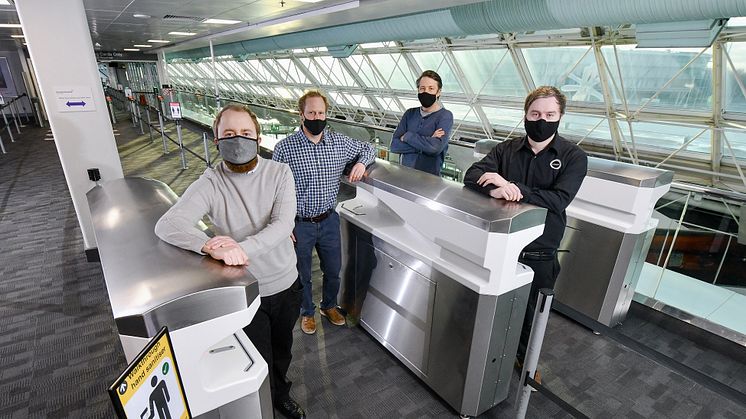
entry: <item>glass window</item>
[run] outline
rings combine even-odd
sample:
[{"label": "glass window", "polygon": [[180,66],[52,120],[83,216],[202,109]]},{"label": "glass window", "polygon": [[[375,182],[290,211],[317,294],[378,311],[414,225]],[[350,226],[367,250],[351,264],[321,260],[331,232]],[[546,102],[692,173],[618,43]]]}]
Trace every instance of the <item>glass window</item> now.
[{"label": "glass window", "polygon": [[[731,158],[734,154],[737,159],[746,159],[746,132],[743,130],[737,130],[727,129],[723,131],[723,157]],[[727,146],[726,141],[730,144],[730,148]]]},{"label": "glass window", "polygon": [[[699,154],[699,157],[709,157],[710,153],[711,139],[711,129],[704,126],[699,127],[693,126],[685,126],[672,124],[649,122],[632,122],[632,130],[634,137],[635,145],[638,150],[642,148],[652,149],[654,151],[672,151],[677,149],[690,140],[695,139],[689,144],[682,151]],[[619,126],[628,146],[632,148],[629,124],[625,121],[620,121]]]},{"label": "glass window", "polygon": [[588,141],[601,140],[605,142],[611,143],[611,134],[607,118],[590,115],[573,114],[567,113],[562,117],[560,126],[558,130],[559,134],[565,136],[570,136],[579,137],[578,140],[585,138],[584,142]]},{"label": "glass window", "polygon": [[447,109],[453,113],[454,125],[458,124],[457,120],[464,121],[479,122],[479,118],[475,111],[473,110],[471,106],[462,104],[443,102],[443,106]]},{"label": "glass window", "polygon": [[515,127],[519,127],[515,129],[522,130],[522,123],[521,123],[524,113],[522,109],[507,108],[501,107],[483,107],[482,109],[493,127],[501,130],[510,131]]},{"label": "glass window", "polygon": [[355,106],[364,108],[369,109],[373,109],[373,107],[369,101],[364,95],[354,94],[348,94],[348,95],[351,99],[352,102]]},{"label": "glass window", "polygon": [[[733,65],[732,67],[725,56],[722,63],[726,67],[725,90],[723,101],[725,110],[732,112],[746,112],[746,92],[742,91],[741,85],[746,86],[746,44],[742,43],[728,42],[725,49]],[[741,84],[740,86],[736,78],[740,80]],[[732,68],[735,67],[735,72]]]},{"label": "glass window", "polygon": [[[311,58],[300,58],[301,65],[304,65],[320,85],[331,85],[327,72],[323,71],[313,62]],[[314,87],[320,87],[319,85]]]},{"label": "glass window", "polygon": [[306,84],[310,84],[310,83],[304,73],[298,69],[294,62],[290,59],[277,59],[276,61],[279,67],[283,68],[286,74],[288,74],[291,80],[297,83]]},{"label": "glass window", "polygon": [[342,66],[340,60],[329,56],[321,56],[314,59],[315,64],[319,66],[319,70],[328,74],[332,85],[335,86],[355,86],[357,85],[353,79]]},{"label": "glass window", "polygon": [[409,68],[403,56],[398,53],[392,53],[390,54],[369,54],[370,58],[390,88],[394,89],[412,91],[416,89],[415,80],[420,75],[414,75]]},{"label": "glass window", "polygon": [[385,83],[371,65],[366,57],[362,55],[353,55],[347,58],[350,65],[362,80],[366,87],[377,88],[384,88]]},{"label": "glass window", "polygon": [[[637,107],[650,101],[649,106],[680,109],[710,111],[712,91],[712,53],[710,48],[695,60],[684,70],[662,91],[658,92],[667,83],[688,63],[701,52],[701,49],[681,48],[651,48],[639,49],[629,45],[616,47],[623,79],[626,99],[630,107]],[[618,88],[621,88],[619,81],[618,68],[613,46],[606,46],[601,49]],[[618,104],[622,104],[622,99],[616,96],[615,100]]]},{"label": "glass window", "polygon": [[278,82],[261,63],[260,60],[254,59],[250,60],[247,60],[242,63],[249,68],[252,74],[256,75],[255,80],[259,82]]},{"label": "glass window", "polygon": [[478,95],[525,97],[527,93],[520,78],[519,74],[507,49],[497,50],[461,50],[452,52],[455,57],[474,93]]},{"label": "glass window", "polygon": [[412,53],[412,55],[422,70],[434,70],[440,75],[443,83],[443,91],[461,93],[463,91],[454,73],[446,60],[444,52],[417,52],[416,53]]},{"label": "glass window", "polygon": [[603,95],[594,54],[588,46],[581,47],[543,48],[532,48],[522,49],[529,70],[536,86],[549,85],[557,87],[567,95],[568,100],[586,102],[603,102]]}]

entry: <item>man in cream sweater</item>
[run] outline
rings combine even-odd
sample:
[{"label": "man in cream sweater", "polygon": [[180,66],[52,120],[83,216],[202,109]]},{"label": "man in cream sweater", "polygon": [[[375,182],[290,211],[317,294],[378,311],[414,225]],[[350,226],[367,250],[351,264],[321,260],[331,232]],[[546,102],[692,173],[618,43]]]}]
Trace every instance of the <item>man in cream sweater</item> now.
[{"label": "man in cream sweater", "polygon": [[[155,227],[157,236],[170,244],[221,260],[227,265],[244,266],[257,278],[262,303],[253,321],[243,330],[268,363],[274,407],[290,418],[305,418],[304,410],[290,396],[291,383],[286,377],[292,356],[293,328],[299,316],[302,291],[296,268],[296,256],[290,236],[295,225],[296,199],[293,177],[289,166],[259,157],[260,128],[255,114],[248,107],[232,104],[225,107],[219,112],[213,125],[215,141],[223,161],[215,169],[207,169],[199,179],[189,186],[177,203],[164,214]],[[197,223],[206,215],[210,218],[217,236],[210,238],[197,227]]]}]

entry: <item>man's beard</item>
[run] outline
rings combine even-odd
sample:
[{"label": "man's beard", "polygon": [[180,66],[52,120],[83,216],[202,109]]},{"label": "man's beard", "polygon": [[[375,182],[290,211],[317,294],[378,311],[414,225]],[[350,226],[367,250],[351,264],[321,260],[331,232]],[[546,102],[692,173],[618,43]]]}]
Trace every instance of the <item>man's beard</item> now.
[{"label": "man's beard", "polygon": [[250,171],[254,169],[258,162],[258,156],[248,162],[243,164],[235,164],[224,160],[224,162],[230,171],[238,173],[245,173]]}]

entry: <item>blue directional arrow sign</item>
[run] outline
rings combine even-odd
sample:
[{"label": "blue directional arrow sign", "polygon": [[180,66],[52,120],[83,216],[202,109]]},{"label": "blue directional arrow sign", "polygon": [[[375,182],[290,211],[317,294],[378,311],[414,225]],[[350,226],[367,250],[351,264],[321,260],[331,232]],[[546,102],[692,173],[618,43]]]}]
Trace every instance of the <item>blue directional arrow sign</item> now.
[{"label": "blue directional arrow sign", "polygon": [[66,104],[69,107],[76,106],[85,107],[86,105],[87,104],[83,101],[75,102],[67,101]]}]

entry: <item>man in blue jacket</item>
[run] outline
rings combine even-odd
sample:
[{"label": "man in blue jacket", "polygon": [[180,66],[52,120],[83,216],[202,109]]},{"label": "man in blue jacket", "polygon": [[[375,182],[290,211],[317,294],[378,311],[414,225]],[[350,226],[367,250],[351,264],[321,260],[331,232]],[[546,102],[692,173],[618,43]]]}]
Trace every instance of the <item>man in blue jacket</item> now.
[{"label": "man in blue jacket", "polygon": [[408,109],[404,114],[393,135],[390,151],[401,155],[401,164],[439,176],[446,153],[453,122],[453,114],[443,107],[439,100],[442,88],[442,79],[435,71],[425,70],[417,80],[418,92],[418,98],[422,106]]}]

